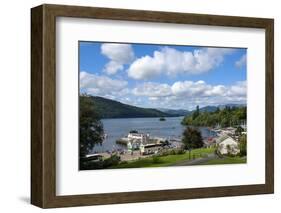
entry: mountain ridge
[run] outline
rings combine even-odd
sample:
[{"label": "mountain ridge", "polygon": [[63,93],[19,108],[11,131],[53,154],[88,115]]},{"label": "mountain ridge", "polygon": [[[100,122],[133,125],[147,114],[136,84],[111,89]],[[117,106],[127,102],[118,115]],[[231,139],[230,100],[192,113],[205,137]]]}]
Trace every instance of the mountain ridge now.
[{"label": "mountain ridge", "polygon": [[97,96],[86,96],[89,98],[93,99],[94,107],[96,112],[100,118],[131,118],[152,117],[172,117],[172,115],[167,113],[162,112],[156,109],[148,108],[144,108],[138,107],[131,105],[122,103],[118,101],[113,100]]},{"label": "mountain ridge", "polygon": [[[185,116],[193,113],[196,110],[190,110],[192,111],[181,109],[177,109],[155,108],[147,108],[139,107],[127,104],[114,100],[98,96],[82,95],[85,97],[93,99],[94,106],[97,113],[100,118],[130,118],[153,117],[170,117]],[[217,110],[217,108],[223,109],[227,106],[234,107],[242,107],[246,105],[240,104],[224,104],[226,105],[211,106],[207,106],[200,108],[200,112],[213,112]]]}]

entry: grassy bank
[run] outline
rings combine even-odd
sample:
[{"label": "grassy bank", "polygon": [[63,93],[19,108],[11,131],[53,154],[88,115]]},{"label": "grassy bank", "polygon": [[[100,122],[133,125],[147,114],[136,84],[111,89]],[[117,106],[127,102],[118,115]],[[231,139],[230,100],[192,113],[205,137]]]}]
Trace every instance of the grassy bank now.
[{"label": "grassy bank", "polygon": [[213,148],[199,148],[201,149],[196,149],[192,150],[190,155],[189,155],[189,151],[183,154],[170,155],[164,156],[157,156],[144,158],[133,161],[123,162],[116,166],[110,167],[110,169],[119,168],[139,168],[156,167],[160,167],[169,166],[180,162],[183,161],[189,160],[189,156],[193,159],[206,156],[208,154],[214,153],[215,149]]},{"label": "grassy bank", "polygon": [[201,165],[207,165],[224,164],[236,164],[245,163],[247,162],[246,157],[223,157],[225,158],[213,159],[208,161],[200,164]]}]

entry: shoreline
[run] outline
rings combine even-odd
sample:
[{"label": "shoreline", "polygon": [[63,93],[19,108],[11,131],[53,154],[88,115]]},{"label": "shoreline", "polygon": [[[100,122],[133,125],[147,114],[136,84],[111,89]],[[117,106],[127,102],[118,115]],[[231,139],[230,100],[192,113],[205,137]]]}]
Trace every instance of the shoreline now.
[{"label": "shoreline", "polygon": [[[100,118],[101,122],[103,120],[108,120],[123,119],[121,120],[126,119],[143,119],[154,118],[158,118],[158,119],[163,116],[152,116],[154,117],[123,117],[117,118],[119,117],[113,118]],[[166,118],[174,118],[185,117],[185,115],[182,115],[178,116],[164,116]]]}]

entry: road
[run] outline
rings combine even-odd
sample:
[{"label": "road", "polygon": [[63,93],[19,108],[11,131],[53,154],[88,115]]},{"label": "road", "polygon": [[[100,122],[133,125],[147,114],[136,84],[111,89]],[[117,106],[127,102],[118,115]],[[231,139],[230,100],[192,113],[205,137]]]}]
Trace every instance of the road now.
[{"label": "road", "polygon": [[181,166],[196,165],[204,163],[210,160],[211,160],[219,158],[218,156],[213,153],[212,154],[208,154],[208,156],[204,158],[197,158],[193,160],[186,160],[176,163],[170,166]]}]

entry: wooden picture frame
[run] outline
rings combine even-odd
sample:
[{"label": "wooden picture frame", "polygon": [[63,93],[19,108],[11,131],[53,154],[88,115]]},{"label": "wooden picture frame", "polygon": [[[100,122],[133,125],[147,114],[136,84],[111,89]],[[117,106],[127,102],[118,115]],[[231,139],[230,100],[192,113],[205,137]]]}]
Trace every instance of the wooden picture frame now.
[{"label": "wooden picture frame", "polygon": [[[42,5],[31,9],[31,115],[31,204],[44,208],[77,206],[124,203],[157,201],[215,197],[274,193],[274,23],[273,19],[256,18],[193,14],[149,11],[118,9],[55,5]],[[265,184],[200,188],[129,192],[60,196],[56,196],[56,39],[56,17],[90,18],[101,19],[135,21],[186,24],[217,26],[257,28],[265,29],[266,39],[266,74],[266,119],[265,123],[266,129],[266,151]]]}]

